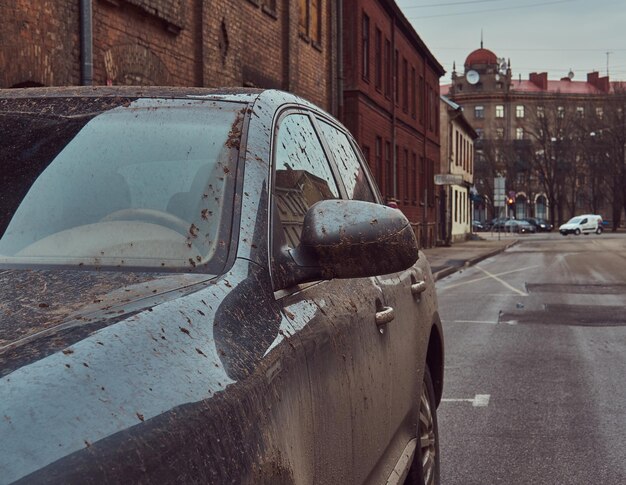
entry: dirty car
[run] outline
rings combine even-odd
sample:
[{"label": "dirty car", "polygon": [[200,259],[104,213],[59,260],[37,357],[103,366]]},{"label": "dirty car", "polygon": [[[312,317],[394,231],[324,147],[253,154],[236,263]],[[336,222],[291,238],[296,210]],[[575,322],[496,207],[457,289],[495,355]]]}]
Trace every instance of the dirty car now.
[{"label": "dirty car", "polygon": [[432,274],[423,253],[418,251],[412,227],[400,211],[384,206],[362,155],[348,131],[328,114],[294,95],[272,90],[92,87],[0,90],[0,451],[0,483],[141,483],[358,484],[439,482],[439,446],[436,412],[443,386],[443,340]]}]

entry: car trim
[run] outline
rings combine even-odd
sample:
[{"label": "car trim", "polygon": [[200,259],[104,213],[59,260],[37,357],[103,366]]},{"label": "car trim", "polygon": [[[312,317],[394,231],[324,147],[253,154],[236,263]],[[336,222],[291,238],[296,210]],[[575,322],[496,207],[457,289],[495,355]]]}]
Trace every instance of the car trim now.
[{"label": "car trim", "polygon": [[386,485],[396,485],[404,483],[407,476],[416,451],[417,443],[417,438],[414,438],[408,442],[399,459],[387,480]]}]

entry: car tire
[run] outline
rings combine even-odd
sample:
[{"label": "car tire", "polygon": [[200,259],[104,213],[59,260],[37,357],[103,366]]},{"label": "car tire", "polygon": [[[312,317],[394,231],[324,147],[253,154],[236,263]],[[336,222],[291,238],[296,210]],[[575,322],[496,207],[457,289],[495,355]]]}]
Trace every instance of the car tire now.
[{"label": "car tire", "polygon": [[579,236],[581,232],[580,229],[576,229],[574,232],[574,234],[578,236],[578,234]]},{"label": "car tire", "polygon": [[423,379],[418,418],[417,435],[418,440],[412,464],[407,477],[405,481],[405,485],[440,485],[439,435],[438,431],[437,412],[434,389],[430,372],[428,366],[426,366]]}]

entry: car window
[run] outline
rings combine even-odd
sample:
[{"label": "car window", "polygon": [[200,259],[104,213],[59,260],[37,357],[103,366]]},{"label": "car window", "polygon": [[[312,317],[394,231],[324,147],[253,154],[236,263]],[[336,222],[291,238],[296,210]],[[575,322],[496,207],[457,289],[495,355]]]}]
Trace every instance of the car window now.
[{"label": "car window", "polygon": [[305,214],[312,205],[321,200],[339,198],[339,192],[329,163],[309,117],[301,114],[291,114],[281,120],[278,129],[274,153],[275,170],[274,179],[274,203],[276,207],[274,219],[274,224],[280,224],[283,229],[276,232],[284,236],[282,243],[294,249],[299,243]]},{"label": "car window", "polygon": [[579,223],[581,224],[585,224],[589,221],[587,220],[589,219],[585,218]]},{"label": "car window", "polygon": [[344,133],[322,119],[318,119],[320,128],[327,141],[347,192],[348,198],[352,199],[373,202],[377,201],[369,183],[363,167],[348,138]]},{"label": "car window", "polygon": [[[35,116],[16,110],[6,116],[24,125],[25,136],[2,137],[0,167],[8,174],[19,174],[23,167],[31,167],[28,177],[14,177],[12,188],[25,194],[22,199],[3,203],[0,221],[0,262],[20,264],[52,264],[107,267],[135,266],[161,268],[191,268],[209,261],[219,248],[218,241],[228,239],[217,235],[230,216],[227,202],[231,197],[234,170],[230,134],[234,125],[241,123],[243,104],[180,100],[156,100],[138,99],[125,105],[83,116]],[[10,123],[2,124],[2,134],[11,129]]]}]

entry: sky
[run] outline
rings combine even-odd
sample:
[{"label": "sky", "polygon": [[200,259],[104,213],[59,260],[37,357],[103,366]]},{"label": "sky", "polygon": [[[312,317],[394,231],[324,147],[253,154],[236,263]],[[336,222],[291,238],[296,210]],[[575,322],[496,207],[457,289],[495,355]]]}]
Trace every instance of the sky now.
[{"label": "sky", "polygon": [[607,69],[607,52],[610,79],[626,81],[626,0],[395,0],[398,5],[419,35],[446,71],[440,83],[449,84],[454,60],[459,74],[464,73],[463,64],[469,53],[480,47],[482,29],[484,47],[492,51],[499,57],[510,59],[514,78],[528,79],[529,72],[548,72],[548,79],[559,79],[568,75],[571,69],[574,74],[573,81],[584,81],[588,72],[595,70],[606,76]]}]

